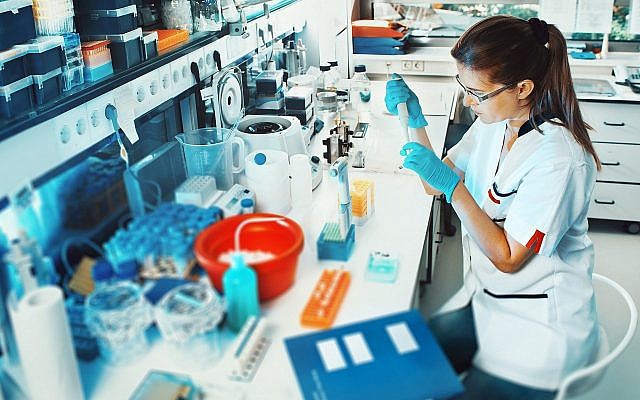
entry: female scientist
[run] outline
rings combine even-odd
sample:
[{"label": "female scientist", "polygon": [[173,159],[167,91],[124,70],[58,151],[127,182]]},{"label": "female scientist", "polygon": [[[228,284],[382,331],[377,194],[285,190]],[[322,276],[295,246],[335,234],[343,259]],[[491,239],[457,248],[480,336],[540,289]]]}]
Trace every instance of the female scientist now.
[{"label": "female scientist", "polygon": [[433,152],[424,128],[427,124],[416,96],[399,76],[387,82],[386,107],[395,115],[399,103],[406,103],[409,113],[409,126],[417,129],[418,142],[407,143],[400,153],[405,156],[403,165],[419,174],[428,194],[443,194],[459,216],[463,227],[464,286],[452,300],[465,305],[455,311],[443,313],[431,320],[429,325],[458,373],[466,370],[464,399],[551,399],[564,376],[592,361],[598,342],[598,326],[591,276],[594,264],[593,245],[587,235],[587,212],[599,162],[580,112],[570,73],[565,39],[557,28],[536,18],[527,21],[509,16],[496,16],[480,21],[462,35],[451,52],[457,63],[457,80],[464,91],[464,105],[472,108],[478,118],[443,161]]}]

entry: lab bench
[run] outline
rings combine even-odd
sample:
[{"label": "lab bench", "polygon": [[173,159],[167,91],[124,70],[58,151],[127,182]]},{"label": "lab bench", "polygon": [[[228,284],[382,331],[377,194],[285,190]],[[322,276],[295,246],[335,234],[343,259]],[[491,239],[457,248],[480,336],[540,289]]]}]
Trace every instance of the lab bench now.
[{"label": "lab bench", "polygon": [[[351,272],[351,283],[333,326],[408,310],[416,306],[421,278],[428,267],[424,256],[425,240],[436,240],[430,234],[430,217],[439,203],[434,201],[434,197],[425,193],[420,181],[413,172],[397,168],[403,159],[398,153],[404,141],[397,118],[384,111],[384,82],[372,82],[371,117],[367,140],[374,144],[367,155],[366,169],[349,169],[349,179],[370,179],[375,185],[375,214],[365,225],[356,227],[355,251],[347,262],[318,261],[315,243],[326,221],[334,219],[337,209],[336,197],[337,185],[328,175],[327,167],[323,172],[323,181],[313,193],[313,203],[309,209],[291,211],[287,216],[297,221],[303,229],[305,237],[304,249],[299,258],[294,286],[277,298],[262,304],[262,316],[267,318],[268,325],[266,334],[271,340],[271,344],[253,380],[247,384],[233,383],[227,379],[227,366],[220,362],[205,370],[177,365],[172,358],[170,345],[161,339],[156,328],[149,329],[148,335],[152,344],[150,352],[135,364],[115,367],[109,366],[99,359],[90,363],[80,362],[80,369],[87,398],[98,399],[127,398],[150,370],[155,369],[190,375],[195,382],[220,385],[242,385],[249,399],[289,399],[302,398],[282,340],[287,337],[312,331],[300,325],[299,318],[305,304],[324,268],[343,268]],[[414,83],[414,90],[430,94],[431,99],[425,103],[423,108],[429,122],[428,133],[436,154],[442,151],[455,89],[451,84]],[[385,283],[368,280],[365,275],[369,253],[376,250],[395,253],[400,259],[399,275],[394,283]],[[310,147],[310,154],[322,154],[322,139],[329,134],[326,128],[314,138]],[[235,336],[225,328],[221,332],[222,352],[226,350]]]}]

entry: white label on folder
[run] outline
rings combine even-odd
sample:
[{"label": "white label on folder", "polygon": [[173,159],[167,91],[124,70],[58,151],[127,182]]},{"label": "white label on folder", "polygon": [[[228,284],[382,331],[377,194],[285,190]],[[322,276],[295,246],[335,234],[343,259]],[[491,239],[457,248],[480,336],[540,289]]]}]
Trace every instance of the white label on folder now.
[{"label": "white label on folder", "polygon": [[316,342],[316,346],[320,354],[322,361],[327,372],[331,372],[342,369],[346,368],[346,363],[344,358],[341,352],[335,339],[329,339]]},{"label": "white label on folder", "polygon": [[374,360],[368,345],[362,333],[358,332],[353,334],[345,335],[343,336],[343,340],[345,344],[350,356],[352,360],[355,365],[365,364]]},{"label": "white label on folder", "polygon": [[419,347],[413,335],[409,329],[406,323],[402,322],[386,326],[387,333],[388,333],[396,349],[399,354],[403,354],[419,350]]}]

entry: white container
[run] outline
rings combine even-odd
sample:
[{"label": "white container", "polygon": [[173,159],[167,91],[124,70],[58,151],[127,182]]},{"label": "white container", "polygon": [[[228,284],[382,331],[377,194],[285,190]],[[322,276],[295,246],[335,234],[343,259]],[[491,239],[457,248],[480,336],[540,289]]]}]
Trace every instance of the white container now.
[{"label": "white container", "polygon": [[265,150],[250,153],[245,160],[245,169],[247,181],[247,186],[255,192],[256,197],[255,212],[269,212],[283,215],[288,213],[291,207],[291,198],[289,172],[289,159],[286,152],[275,150]]},{"label": "white container", "polygon": [[301,154],[297,154],[290,157],[291,194],[292,207],[310,207],[312,203],[312,174],[309,156]]}]

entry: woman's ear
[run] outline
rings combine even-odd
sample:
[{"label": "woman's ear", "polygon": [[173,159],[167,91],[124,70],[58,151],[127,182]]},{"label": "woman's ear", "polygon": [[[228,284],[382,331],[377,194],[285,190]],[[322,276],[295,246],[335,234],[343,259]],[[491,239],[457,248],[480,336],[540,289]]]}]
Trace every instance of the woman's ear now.
[{"label": "woman's ear", "polygon": [[523,100],[527,99],[529,95],[533,92],[534,86],[534,84],[532,80],[528,79],[522,81],[517,84],[517,96],[519,100]]}]

